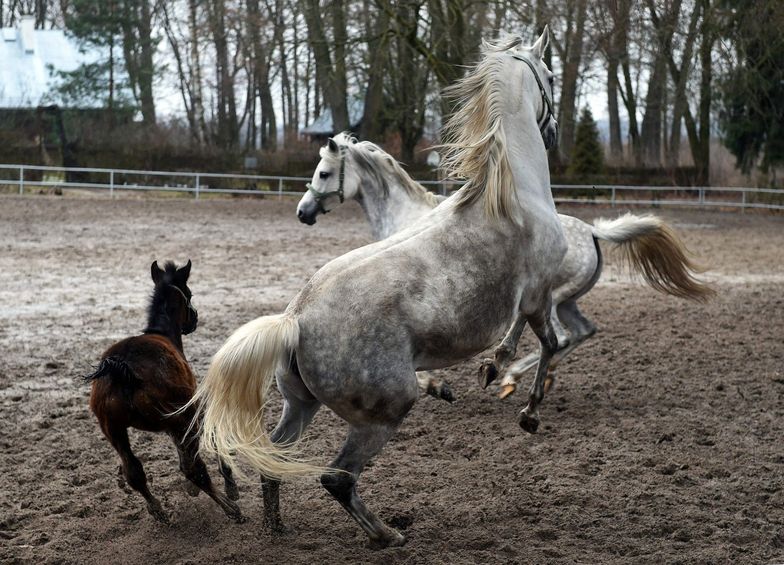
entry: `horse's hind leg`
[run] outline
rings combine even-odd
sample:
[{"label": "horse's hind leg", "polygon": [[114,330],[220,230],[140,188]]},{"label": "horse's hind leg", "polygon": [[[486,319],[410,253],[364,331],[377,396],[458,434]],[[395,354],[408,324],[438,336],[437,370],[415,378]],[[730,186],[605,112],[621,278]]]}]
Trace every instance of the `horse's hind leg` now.
[{"label": "horse's hind leg", "polygon": [[[291,372],[278,376],[277,381],[278,388],[284,398],[283,410],[279,422],[271,434],[270,439],[275,443],[291,443],[298,440],[315,415],[321,405],[307,389],[299,376]],[[287,531],[280,516],[280,481],[262,476],[261,482],[264,505],[264,526],[274,534],[282,534]]]},{"label": "horse's hind leg", "polygon": [[520,412],[518,421],[520,426],[530,433],[536,433],[539,423],[538,406],[544,396],[544,380],[547,374],[550,362],[558,347],[558,341],[552,325],[551,316],[544,314],[551,309],[548,308],[530,316],[529,321],[534,332],[540,341],[541,350],[535,378],[529,391],[529,404]]},{"label": "horse's hind leg", "polygon": [[376,548],[403,545],[406,541],[404,536],[394,529],[387,526],[376,517],[364,504],[357,492],[356,485],[360,474],[368,461],[380,451],[397,429],[398,424],[387,425],[374,423],[360,427],[351,425],[347,439],[338,457],[332,462],[331,467],[345,472],[321,475],[321,483],[341,504],[369,536],[371,545]]},{"label": "horse's hind leg", "polygon": [[561,346],[561,341],[559,338],[559,348],[552,359],[547,376],[544,383],[544,389],[545,393],[549,392],[555,382],[557,366],[562,361],[573,351],[596,333],[596,326],[580,312],[575,300],[569,300],[558,305],[558,316],[568,328],[571,334],[568,343],[565,347]]},{"label": "horse's hind leg", "polygon": [[169,520],[160,503],[149,490],[145,472],[142,464],[132,451],[130,445],[127,428],[110,428],[103,431],[120,456],[122,464],[121,469],[127,484],[142,495],[146,499],[148,512],[157,520],[168,525]]},{"label": "horse's hind leg", "polygon": [[239,523],[245,521],[238,506],[222,494],[216,491],[210,478],[205,464],[198,453],[198,442],[191,436],[185,436],[185,429],[181,430],[171,431],[170,436],[176,447],[180,458],[180,468],[187,479],[213,499],[231,519]]}]

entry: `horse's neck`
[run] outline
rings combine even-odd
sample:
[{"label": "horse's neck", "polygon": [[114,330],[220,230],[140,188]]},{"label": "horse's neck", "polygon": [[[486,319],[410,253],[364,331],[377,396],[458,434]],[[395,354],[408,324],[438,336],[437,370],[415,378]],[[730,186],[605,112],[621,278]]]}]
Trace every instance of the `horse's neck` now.
[{"label": "horse's neck", "polygon": [[391,178],[389,182],[389,193],[386,197],[380,193],[380,187],[369,181],[363,182],[359,201],[369,221],[374,238],[378,240],[384,239],[410,225],[429,211],[432,208],[423,201],[416,198],[409,194],[397,178]]},{"label": "horse's neck", "polygon": [[[558,218],[552,196],[547,154],[542,141],[541,134],[532,115],[521,121],[520,116],[514,115],[505,119],[504,127],[506,134],[508,157],[514,179],[516,194],[521,207],[521,212],[524,222],[550,221]],[[522,127],[521,122],[528,125]]]},{"label": "horse's neck", "polygon": [[164,304],[162,308],[149,313],[147,325],[143,333],[148,334],[154,334],[161,335],[169,339],[181,353],[183,353],[182,334],[182,328],[172,318],[167,312]]}]

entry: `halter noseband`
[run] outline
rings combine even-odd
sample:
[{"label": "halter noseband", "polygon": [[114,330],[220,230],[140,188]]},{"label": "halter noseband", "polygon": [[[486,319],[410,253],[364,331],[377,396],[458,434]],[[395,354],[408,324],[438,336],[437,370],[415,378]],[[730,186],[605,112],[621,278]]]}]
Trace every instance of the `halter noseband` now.
[{"label": "halter noseband", "polygon": [[340,163],[339,176],[339,185],[337,190],[326,192],[320,192],[316,190],[312,183],[307,183],[306,186],[307,190],[313,195],[319,211],[325,215],[329,210],[326,210],[323,205],[323,201],[333,195],[337,195],[341,204],[344,202],[344,184],[345,170],[346,148],[341,146],[339,150],[341,159]]},{"label": "halter noseband", "polygon": [[538,73],[532,63],[526,58],[515,54],[511,54],[512,57],[525,63],[532,71],[540,91],[540,93],[545,105],[543,109],[543,117],[538,120],[537,124],[541,133],[544,134],[544,130],[548,123],[550,118],[554,115],[552,102],[548,96]]}]

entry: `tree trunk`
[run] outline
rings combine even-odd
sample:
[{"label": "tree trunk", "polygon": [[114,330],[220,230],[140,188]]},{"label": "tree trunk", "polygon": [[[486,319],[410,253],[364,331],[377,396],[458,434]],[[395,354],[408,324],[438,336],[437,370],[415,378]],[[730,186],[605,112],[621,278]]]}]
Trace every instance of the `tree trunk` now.
[{"label": "tree trunk", "polygon": [[149,0],[140,0],[139,35],[139,61],[138,70],[139,92],[144,125],[150,126],[155,125],[156,121],[155,103],[153,93],[153,85],[154,69],[153,56],[155,49],[155,43],[151,35],[152,19]]},{"label": "tree trunk", "polygon": [[347,40],[343,0],[335,0],[331,10],[334,29],[333,33],[336,47],[335,64],[334,68],[327,40],[318,0],[303,0],[303,12],[307,25],[316,68],[316,80],[323,94],[324,99],[332,114],[334,132],[346,130],[350,127],[348,115],[345,68],[345,44]]},{"label": "tree trunk", "polygon": [[559,152],[565,163],[569,161],[574,143],[577,85],[583,51],[583,45],[587,7],[587,0],[576,0],[576,11],[573,31],[566,38],[566,50],[563,69],[562,82],[562,90],[558,113],[558,120],[560,128],[560,135]]},{"label": "tree trunk", "polygon": [[[368,56],[368,67],[367,88],[365,93],[363,114],[361,122],[360,137],[367,140],[377,140],[383,133],[383,124],[381,118],[383,107],[383,89],[387,60],[389,17],[386,11],[381,10],[375,19],[375,25],[372,25],[373,19],[369,14],[366,18],[366,28],[369,39],[367,44]],[[410,56],[416,56],[413,52]]]},{"label": "tree trunk", "polygon": [[710,0],[701,0],[703,15],[701,31],[700,59],[701,67],[699,114],[699,137],[698,150],[694,156],[697,170],[697,185],[706,186],[710,184],[710,114],[712,98],[711,88],[712,84],[712,52],[715,39],[715,31]]},{"label": "tree trunk", "polygon": [[608,66],[607,84],[609,127],[610,155],[612,160],[617,164],[622,160],[623,154],[618,98],[618,72],[619,62],[617,56],[613,54],[609,57]]},{"label": "tree trunk", "polygon": [[194,124],[193,129],[193,134],[196,140],[199,145],[204,145],[206,138],[206,133],[207,129],[203,101],[203,94],[201,68],[199,38],[199,31],[197,21],[197,3],[201,0],[188,0],[189,13],[190,53],[190,85]]}]

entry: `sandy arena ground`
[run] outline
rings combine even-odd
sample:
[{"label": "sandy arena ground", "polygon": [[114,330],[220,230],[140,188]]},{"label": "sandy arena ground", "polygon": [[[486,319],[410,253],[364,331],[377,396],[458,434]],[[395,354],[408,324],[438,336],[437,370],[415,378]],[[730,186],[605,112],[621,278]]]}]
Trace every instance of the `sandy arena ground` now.
[{"label": "sandy arena ground", "polygon": [[[367,549],[365,535],[314,479],[284,484],[282,496],[283,517],[295,533],[278,539],[262,531],[260,489],[253,476],[241,481],[241,507],[250,520],[240,526],[230,522],[207,497],[189,498],[182,488],[173,448],[165,437],[133,432],[131,441],[174,524],[163,528],[148,515],[140,497],[117,488],[118,457],[101,435],[87,406],[88,387],[79,380],[112,342],[142,329],[152,259],[194,260],[191,283],[202,324],[184,343],[196,373],[204,375],[211,355],[233,329],[257,315],[279,312],[318,267],[336,256],[371,240],[357,205],[346,205],[309,228],[296,221],[293,201],[75,198],[1,196],[0,211],[0,563],[781,563],[784,553],[784,216],[661,210],[710,270],[719,297],[704,307],[659,295],[618,271],[613,255],[597,288],[582,300],[583,311],[601,327],[599,333],[561,365],[559,385],[542,405],[540,433],[528,436],[515,423],[524,395],[501,401],[476,385],[477,359],[440,372],[459,396],[454,406],[428,397],[420,399],[399,432],[361,478],[360,491],[369,506],[408,535],[406,547],[375,552]],[[338,450],[346,427],[328,409],[320,411],[311,430],[306,452],[326,464]],[[622,211],[577,208],[565,210],[586,219]],[[523,355],[533,348],[530,335],[519,351]]]}]

